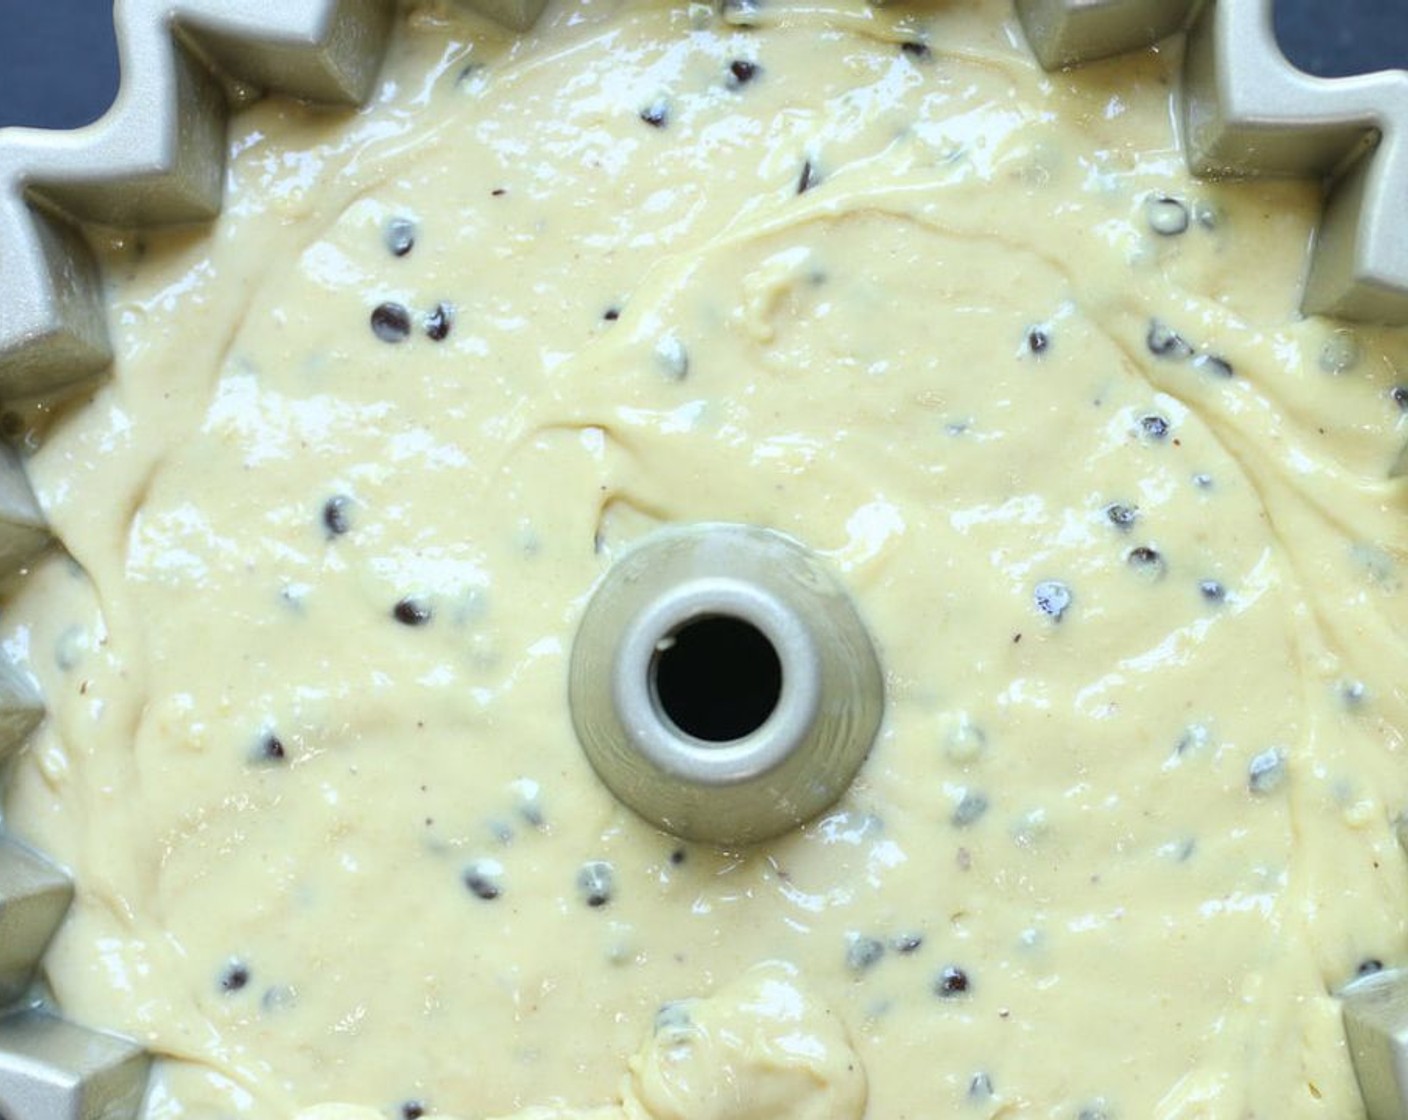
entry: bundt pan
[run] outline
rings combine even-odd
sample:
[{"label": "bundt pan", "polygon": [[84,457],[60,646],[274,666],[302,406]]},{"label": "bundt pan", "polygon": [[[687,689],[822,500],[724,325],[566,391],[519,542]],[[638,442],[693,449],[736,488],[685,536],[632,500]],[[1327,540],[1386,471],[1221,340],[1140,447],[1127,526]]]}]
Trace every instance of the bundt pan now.
[{"label": "bundt pan", "polygon": [[[0,129],[0,400],[45,393],[103,374],[112,358],[95,261],[84,239],[83,223],[133,227],[209,221],[220,209],[226,120],[232,106],[264,90],[329,103],[356,104],[371,92],[395,0],[116,0],[115,20],[123,76],[119,96],[102,121],[74,132]],[[1408,325],[1408,74],[1388,73],[1338,80],[1313,79],[1291,68],[1274,44],[1270,0],[1015,0],[1018,13],[1040,64],[1053,70],[1140,48],[1171,34],[1188,32],[1183,107],[1188,162],[1199,176],[1314,176],[1325,184],[1325,206],[1302,298],[1308,313]],[[66,1023],[43,991],[38,962],[70,903],[72,887],[61,870],[0,831],[0,1116],[5,1120],[130,1120],[141,1113],[149,1059],[128,1040]],[[1360,980],[1342,992],[1346,1033],[1370,1120],[1408,1120],[1408,974],[1389,971]],[[0,449],[0,573],[17,569],[49,544],[44,521],[15,456]],[[44,715],[41,700],[13,667],[0,663],[0,768]],[[469,0],[487,15],[521,30],[535,20],[544,0]],[[1384,467],[1400,474],[1408,459]]]}]

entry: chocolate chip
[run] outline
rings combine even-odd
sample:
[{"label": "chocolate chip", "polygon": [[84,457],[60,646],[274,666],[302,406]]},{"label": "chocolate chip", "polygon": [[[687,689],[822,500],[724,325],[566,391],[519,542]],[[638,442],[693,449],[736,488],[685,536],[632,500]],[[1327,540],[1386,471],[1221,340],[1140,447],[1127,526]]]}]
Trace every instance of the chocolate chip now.
[{"label": "chocolate chip", "polygon": [[481,859],[470,865],[463,874],[463,881],[468,890],[477,898],[484,901],[493,901],[502,895],[502,865],[491,859]]},{"label": "chocolate chip", "polygon": [[1384,965],[1382,961],[1376,958],[1369,958],[1362,961],[1357,967],[1356,974],[1361,977],[1378,973],[1384,969]]},{"label": "chocolate chip", "polygon": [[507,193],[506,188],[499,187],[491,190],[491,196],[497,198],[504,197]]},{"label": "chocolate chip", "polygon": [[657,129],[663,129],[668,124],[669,116],[669,106],[664,100],[657,100],[641,110],[639,116],[643,122]]},{"label": "chocolate chip", "polygon": [[964,828],[976,823],[987,811],[989,807],[988,799],[983,793],[966,790],[951,816],[951,822],[955,827]]},{"label": "chocolate chip", "polygon": [[1159,414],[1147,414],[1139,419],[1140,430],[1148,438],[1154,440],[1163,440],[1167,435],[1170,428],[1168,420]]},{"label": "chocolate chip", "polygon": [[969,1083],[968,1095],[970,1099],[979,1100],[985,1100],[991,1098],[994,1094],[994,1088],[989,1075],[983,1071],[973,1075]]},{"label": "chocolate chip", "polygon": [[1146,336],[1146,345],[1149,351],[1157,357],[1172,360],[1185,360],[1193,356],[1193,348],[1174,330],[1155,318],[1150,322]]},{"label": "chocolate chip", "polygon": [[403,1120],[421,1120],[426,1114],[426,1109],[423,1103],[419,1101],[411,1100],[403,1103],[400,1110],[400,1115]]},{"label": "chocolate chip", "polygon": [[750,82],[759,74],[760,68],[756,63],[743,59],[735,59],[729,65],[729,76],[728,83],[731,88],[737,88]]},{"label": "chocolate chip", "polygon": [[336,495],[325,502],[322,512],[322,519],[325,529],[330,537],[340,536],[348,532],[351,527],[350,513],[351,505],[351,499],[344,495]]},{"label": "chocolate chip", "polygon": [[286,748],[277,735],[269,733],[260,742],[257,753],[259,760],[273,763],[282,762],[286,757]]},{"label": "chocolate chip", "polygon": [[1362,358],[1362,348],[1357,337],[1351,329],[1341,328],[1331,333],[1322,346],[1319,358],[1320,369],[1329,374],[1337,375],[1352,369],[1359,365]]},{"label": "chocolate chip", "polygon": [[1205,354],[1197,357],[1194,361],[1194,366],[1221,379],[1230,379],[1234,377],[1234,367],[1228,360],[1216,355]]},{"label": "chocolate chip", "polygon": [[371,327],[376,337],[385,342],[394,344],[402,342],[411,334],[411,315],[404,306],[393,302],[379,304],[372,312],[370,318]]},{"label": "chocolate chip", "polygon": [[1224,585],[1218,581],[1208,579],[1199,582],[1199,592],[1206,601],[1213,603],[1221,603],[1225,601],[1226,595],[1226,590]]},{"label": "chocolate chip", "polygon": [[956,998],[967,993],[971,984],[965,971],[960,968],[951,965],[945,967],[936,979],[933,986],[934,992],[942,998]]},{"label": "chocolate chip", "polygon": [[1178,199],[1164,195],[1154,195],[1145,201],[1145,218],[1152,231],[1161,236],[1170,237],[1182,234],[1189,228],[1190,218],[1188,208]]},{"label": "chocolate chip", "polygon": [[452,306],[444,302],[440,302],[429,314],[425,321],[425,332],[428,338],[435,342],[443,341],[450,333],[454,320],[454,310]]},{"label": "chocolate chip", "polygon": [[922,947],[924,939],[922,934],[916,933],[906,933],[894,936],[890,943],[894,951],[902,955],[912,954]]},{"label": "chocolate chip", "polygon": [[416,226],[412,220],[402,217],[392,218],[387,224],[384,233],[384,240],[387,248],[393,256],[400,258],[409,254],[414,247],[416,236]]},{"label": "chocolate chip", "polygon": [[1149,546],[1135,546],[1126,555],[1126,563],[1132,568],[1146,575],[1156,577],[1162,576],[1166,570],[1166,562],[1160,553],[1155,549]]},{"label": "chocolate chip", "polygon": [[603,314],[602,318],[608,322],[614,322],[619,320],[621,313],[620,309],[615,307],[609,307]]},{"label": "chocolate chip", "polygon": [[432,612],[429,605],[418,599],[407,596],[398,601],[393,608],[392,613],[395,620],[407,626],[423,626],[431,620]]},{"label": "chocolate chip", "polygon": [[1034,326],[1028,329],[1026,340],[1026,345],[1029,352],[1035,354],[1041,354],[1048,350],[1051,344],[1051,336],[1044,327]]},{"label": "chocolate chip", "polygon": [[673,850],[670,855],[670,863],[675,866],[679,866],[685,863],[687,858],[687,853],[685,849],[681,847]]},{"label": "chocolate chip", "polygon": [[1035,604],[1040,611],[1055,620],[1060,621],[1072,602],[1072,595],[1068,587],[1059,581],[1043,581],[1034,588],[1033,596]]},{"label": "chocolate chip", "polygon": [[614,895],[614,869],[610,863],[602,860],[592,860],[583,865],[577,874],[577,887],[579,894],[590,908],[600,908],[608,904]]},{"label": "chocolate chip", "polygon": [[1401,411],[1408,412],[1408,386],[1402,385],[1396,385],[1390,392],[1391,398]]},{"label": "chocolate chip", "polygon": [[805,160],[797,184],[796,191],[798,195],[804,194],[820,182],[820,176],[810,160]]},{"label": "chocolate chip", "polygon": [[1260,795],[1272,792],[1281,786],[1286,778],[1286,762],[1283,752],[1276,748],[1270,748],[1253,757],[1248,769],[1248,787],[1251,793]]},{"label": "chocolate chip", "polygon": [[878,964],[885,952],[884,943],[875,938],[855,933],[847,933],[846,966],[851,972],[860,973],[868,970]]},{"label": "chocolate chip", "polygon": [[227,966],[221,977],[220,982],[221,990],[227,993],[237,992],[245,988],[251,979],[251,975],[247,966],[240,962],[233,962]]},{"label": "chocolate chip", "polygon": [[287,985],[274,985],[265,990],[260,999],[261,1010],[269,1014],[277,1013],[295,1006],[298,1001],[297,993],[295,989]]},{"label": "chocolate chip", "polygon": [[912,59],[918,61],[926,60],[931,57],[931,48],[926,44],[917,40],[906,40],[900,44],[900,49],[903,54]]},{"label": "chocolate chip", "polygon": [[660,337],[655,348],[655,358],[660,372],[670,381],[676,382],[684,380],[688,375],[690,367],[690,359],[688,349],[678,335],[672,333]]},{"label": "chocolate chip", "polygon": [[693,1026],[693,1020],[689,1004],[684,1001],[677,1000],[664,1003],[658,1008],[653,1020],[653,1030],[656,1035],[665,1032],[682,1032],[690,1030]]},{"label": "chocolate chip", "polygon": [[1138,507],[1119,503],[1113,503],[1105,507],[1104,514],[1110,524],[1122,531],[1129,531],[1138,519]]}]

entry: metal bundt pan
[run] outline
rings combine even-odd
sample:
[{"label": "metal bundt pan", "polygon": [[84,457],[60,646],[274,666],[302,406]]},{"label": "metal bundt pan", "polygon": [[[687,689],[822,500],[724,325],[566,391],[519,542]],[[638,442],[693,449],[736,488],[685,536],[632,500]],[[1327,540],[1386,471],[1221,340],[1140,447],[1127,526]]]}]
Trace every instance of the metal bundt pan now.
[{"label": "metal bundt pan", "polygon": [[[96,266],[81,230],[84,222],[136,226],[208,221],[219,211],[230,100],[256,89],[332,103],[357,104],[371,92],[395,0],[117,0],[115,18],[123,78],[118,98],[101,122],[73,132],[0,129],[0,400],[48,392],[104,373],[112,358]],[[1189,30],[1183,107],[1188,160],[1195,173],[1208,176],[1280,175],[1320,178],[1326,185],[1326,203],[1303,296],[1306,311],[1352,319],[1408,325],[1408,75],[1391,73],[1328,81],[1291,69],[1275,45],[1268,0],[1015,0],[1036,57],[1048,68],[1066,67],[1146,46],[1169,34]],[[39,961],[73,893],[65,875],[37,854],[0,834],[0,1008],[0,1115],[7,1120],[131,1120],[141,1109],[149,1062],[138,1047],[122,1038],[66,1024],[43,998],[35,978]],[[1390,971],[1343,991],[1347,1034],[1370,1120],[1408,1120],[1408,977]],[[0,572],[14,571],[49,543],[43,519],[15,456],[0,451]],[[0,663],[0,766],[42,718],[42,702],[16,671]],[[536,20],[544,0],[471,0],[482,12],[520,29]]]}]

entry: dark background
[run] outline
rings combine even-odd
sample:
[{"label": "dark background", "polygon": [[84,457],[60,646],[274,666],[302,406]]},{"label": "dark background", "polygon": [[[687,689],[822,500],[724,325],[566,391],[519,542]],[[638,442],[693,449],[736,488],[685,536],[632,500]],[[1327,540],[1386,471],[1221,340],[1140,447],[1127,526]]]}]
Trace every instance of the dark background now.
[{"label": "dark background", "polygon": [[[97,118],[109,104],[116,89],[117,67],[109,0],[0,0],[0,126],[22,124],[60,128],[75,127]],[[1408,0],[1276,0],[1276,25],[1283,49],[1294,63],[1313,74],[1336,76],[1393,67],[1408,68]]]}]

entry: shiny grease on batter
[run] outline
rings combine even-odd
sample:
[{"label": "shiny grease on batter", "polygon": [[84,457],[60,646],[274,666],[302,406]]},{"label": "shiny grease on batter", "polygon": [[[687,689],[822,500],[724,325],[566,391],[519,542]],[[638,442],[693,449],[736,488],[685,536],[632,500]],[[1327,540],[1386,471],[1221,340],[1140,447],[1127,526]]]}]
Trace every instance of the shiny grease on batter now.
[{"label": "shiny grease on batter", "polygon": [[[390,1117],[506,1114],[742,1119],[780,1083],[797,1120],[815,1117],[1349,1117],[1359,1108],[1331,992],[1362,969],[1402,962],[1408,885],[1392,822],[1403,809],[1403,499],[1382,476],[1403,434],[1405,334],[1299,319],[1294,302],[1316,200],[1303,185],[1193,183],[1169,123],[1176,60],[1167,50],[1066,76],[1038,72],[997,0],[922,9],[791,3],[665,6],[563,0],[522,43],[430,3],[406,16],[375,103],[346,119],[270,101],[236,121],[227,211],[211,232],[116,237],[106,255],[120,356],[113,380],[33,437],[29,463],[40,498],[73,558],[35,571],[7,615],[6,643],[42,683],[52,714],[10,782],[6,822],[75,868],[80,898],[46,964],[57,995],[77,1018],[131,1032],[165,1058],[148,1110],[153,1118],[278,1117],[334,1100]],[[875,755],[844,802],[798,834],[748,854],[678,845],[620,809],[580,757],[565,706],[565,654],[591,585],[621,547],[658,524],[698,519],[771,524],[825,552],[854,592],[888,666],[889,716]],[[677,1000],[712,994],[724,1047],[662,1045]]]}]

